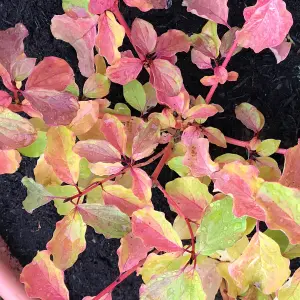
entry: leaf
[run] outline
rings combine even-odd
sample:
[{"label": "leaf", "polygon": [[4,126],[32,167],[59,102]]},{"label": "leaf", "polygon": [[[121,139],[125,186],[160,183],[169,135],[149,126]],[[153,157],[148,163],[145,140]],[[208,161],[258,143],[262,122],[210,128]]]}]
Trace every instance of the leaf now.
[{"label": "leaf", "polygon": [[115,63],[107,68],[107,73],[106,73],[108,77],[112,82],[117,83],[121,85],[125,85],[133,80],[137,78],[143,67],[143,64],[140,59],[136,58],[126,57],[124,57],[120,59]]},{"label": "leaf", "polygon": [[95,101],[80,101],[79,104],[80,107],[77,113],[77,115],[72,121],[68,127],[70,130],[74,132],[76,136],[84,134],[91,130],[98,120],[99,110],[99,106],[97,102]]},{"label": "leaf", "polygon": [[121,273],[125,272],[129,270],[139,263],[142,259],[146,258],[148,251],[152,249],[150,248],[145,246],[142,240],[131,233],[128,233],[125,237],[121,238],[121,244],[117,251],[117,252],[119,259],[118,264],[120,272]]},{"label": "leaf", "polygon": [[37,134],[37,138],[33,143],[26,147],[20,148],[17,150],[23,155],[29,157],[39,157],[42,153],[43,155],[47,142],[47,140],[46,133],[42,131],[38,131]]},{"label": "leaf", "polygon": [[36,140],[37,136],[35,129],[30,122],[26,119],[11,111],[7,108],[0,106],[0,125],[1,123],[0,132],[0,150],[8,150],[15,149],[27,146],[31,144]]},{"label": "leaf", "polygon": [[0,150],[0,175],[5,174],[12,174],[17,171],[17,168],[18,170],[22,158],[21,157],[18,151],[14,150]]},{"label": "leaf", "polygon": [[226,26],[228,26],[227,22],[228,18],[228,11],[227,0],[205,1],[207,0],[185,0],[182,5],[187,7],[187,11],[192,13],[200,17],[208,19],[217,23],[222,24]]},{"label": "leaf", "polygon": [[289,241],[287,237],[282,231],[278,230],[274,230],[266,229],[268,230],[264,231],[264,234],[271,238],[279,245],[281,253],[285,253],[284,252],[287,248],[289,244]]},{"label": "leaf", "polygon": [[209,104],[198,104],[189,109],[183,116],[185,118],[193,119],[206,118],[213,116],[218,112],[217,108],[213,105]]},{"label": "leaf", "polygon": [[152,154],[154,150],[157,146],[159,141],[160,136],[160,132],[159,121],[157,120],[150,120],[147,125],[146,127],[139,131],[138,135],[135,136],[133,140],[132,151],[132,159],[136,161],[146,157]]},{"label": "leaf", "polygon": [[178,157],[174,157],[167,162],[168,167],[172,170],[176,172],[179,176],[183,177],[184,176],[188,176],[190,173],[190,169],[186,166],[183,164],[184,156],[176,156]]},{"label": "leaf", "polygon": [[[222,56],[222,57],[226,57],[236,38],[236,32],[241,29],[238,27],[232,27],[224,34],[221,40],[220,52]],[[233,56],[241,51],[242,49],[241,47],[237,47],[234,52],[232,56]]]},{"label": "leaf", "polygon": [[79,155],[81,157],[82,157],[86,158],[89,162],[94,163],[100,162],[107,163],[114,163],[119,162],[121,161],[121,157],[119,151],[113,147],[110,143],[104,140],[88,140],[86,141],[81,141],[77,142],[73,148],[73,151]]},{"label": "leaf", "polygon": [[136,7],[142,11],[145,12],[150,10],[151,9],[167,9],[169,5],[167,4],[170,3],[166,0],[124,0],[125,4],[131,7]]},{"label": "leaf", "polygon": [[207,175],[209,176],[215,172],[219,170],[219,165],[211,160],[209,152],[209,141],[204,138],[199,138],[194,140],[188,148],[186,153],[184,157],[183,164],[190,168],[191,174],[195,177],[201,177]]},{"label": "leaf", "polygon": [[176,120],[173,114],[172,110],[168,109],[169,108],[164,108],[162,112],[160,113],[155,112],[150,114],[148,118],[148,120],[154,119],[158,119],[160,123],[160,126],[162,130],[170,128],[175,128],[176,124]]},{"label": "leaf", "polygon": [[298,245],[293,245],[289,244],[287,248],[283,254],[285,258],[292,259],[300,257],[300,247],[299,243]]},{"label": "leaf", "polygon": [[288,278],[290,274],[289,265],[289,260],[281,256],[280,250],[278,244],[270,238],[261,232],[257,232],[252,238],[249,244],[241,256],[234,262],[229,265],[229,273],[236,282],[238,286],[244,290],[248,289],[249,285],[255,284],[259,286],[264,294],[271,294],[281,287],[281,286]]},{"label": "leaf", "polygon": [[[98,23],[98,34],[96,38],[96,45],[99,49],[99,54],[105,57],[107,61],[110,65],[114,64],[122,57],[118,49],[123,43],[123,40],[125,35],[125,31],[123,27],[116,20],[112,12],[106,11],[100,15]],[[103,39],[104,35],[107,38]],[[112,1],[114,0],[109,0]]]},{"label": "leaf", "polygon": [[203,255],[210,255],[219,250],[223,250],[232,246],[242,237],[244,232],[246,229],[246,217],[238,218],[233,215],[232,210],[233,202],[231,197],[226,197],[210,204],[206,210],[196,234],[196,249]]},{"label": "leaf", "polygon": [[124,115],[131,116],[131,111],[129,107],[124,103],[117,103],[114,108],[114,111],[118,114]]},{"label": "leaf", "polygon": [[16,79],[14,80],[17,81],[22,81],[24,80],[30,75],[34,68],[36,63],[36,58],[28,58],[26,57],[20,60],[17,60],[14,64],[12,68],[12,78]]},{"label": "leaf", "polygon": [[[208,191],[208,189],[206,185],[200,182],[197,178],[191,177],[182,177],[169,182],[166,185],[166,192],[171,198],[178,206],[186,218],[196,221],[200,220],[202,216],[205,209],[213,199],[212,195]],[[177,209],[177,206],[173,206],[169,201],[169,205],[179,214],[180,213]]]},{"label": "leaf", "polygon": [[274,230],[281,230],[287,235],[289,239],[292,244],[296,244],[300,243],[300,207],[299,203],[300,199],[300,191],[296,189],[289,188],[281,185],[280,183],[270,182],[264,182],[261,186],[257,193],[256,198],[257,203],[265,210],[266,220],[267,227]]},{"label": "leaf", "polygon": [[137,18],[133,21],[132,25],[131,34],[132,44],[136,47],[137,51],[145,57],[146,55],[151,53],[155,50],[157,39],[157,34],[152,24],[146,21],[139,18]]},{"label": "leaf", "polygon": [[240,162],[236,161],[231,163],[226,164],[219,172],[215,173],[211,176],[214,182],[214,191],[218,191],[228,195],[232,196],[234,201],[233,210],[234,215],[238,217],[244,216],[246,215],[254,218],[258,220],[265,220],[265,213],[263,209],[258,204],[255,198],[257,192],[263,180],[258,178],[258,169],[253,166],[244,165]]},{"label": "leaf", "polygon": [[212,143],[220,147],[227,148],[227,145],[226,140],[224,135],[219,129],[212,127],[206,127],[204,128],[203,129],[203,134],[206,136],[210,143]]},{"label": "leaf", "polygon": [[134,108],[140,112],[142,113],[145,111],[146,105],[146,94],[142,85],[139,81],[135,80],[132,81],[123,86],[123,91],[124,97],[127,103],[128,103]]},{"label": "leaf", "polygon": [[171,29],[159,36],[157,40],[156,51],[157,57],[162,58],[169,58],[174,56],[179,52],[188,52],[190,48],[190,44],[189,37],[182,31],[174,29]]},{"label": "leaf", "polygon": [[[43,300],[52,300],[56,299],[61,300],[69,300],[69,292],[64,282],[64,275],[63,271],[55,267],[54,263],[50,259],[50,253],[46,250],[42,251],[39,251],[31,263],[24,267],[20,276],[20,281],[25,284],[25,288],[27,295],[31,298],[39,298]],[[35,280],[38,278],[40,280]]]},{"label": "leaf", "polygon": [[107,205],[114,205],[120,209],[123,212],[130,216],[131,216],[133,212],[142,208],[148,205],[152,205],[153,204],[149,201],[150,202],[144,202],[134,195],[133,191],[124,187],[121,185],[114,184],[112,185],[106,185],[103,189],[103,195],[104,203]]},{"label": "leaf", "polygon": [[77,183],[79,176],[79,166],[80,158],[72,149],[75,144],[75,137],[74,133],[67,128],[63,126],[49,128],[47,135],[47,145],[45,151],[45,159],[49,165],[51,165],[54,171],[59,178],[64,182],[73,185]]},{"label": "leaf", "polygon": [[[176,231],[179,236],[181,240],[189,240],[191,239],[191,235],[189,229],[185,220],[178,215],[177,215],[174,221],[173,226],[174,230]],[[191,227],[194,234],[195,236],[198,226],[194,223],[190,222]]]},{"label": "leaf", "polygon": [[212,69],[211,58],[203,54],[202,52],[195,49],[192,49],[191,54],[191,59],[194,64],[200,69]]},{"label": "leaf", "polygon": [[183,85],[183,81],[180,69],[176,66],[172,64],[168,61],[164,59],[154,59],[150,66],[150,82],[156,90],[160,91],[171,97],[177,96],[180,92]]},{"label": "leaf", "polygon": [[131,226],[129,217],[125,214],[120,211],[117,207],[113,206],[94,204],[81,204],[77,206],[78,210],[82,217],[84,222],[88,225],[94,228],[95,232],[102,234],[107,238],[121,238],[131,231]]},{"label": "leaf", "polygon": [[241,121],[247,128],[255,132],[256,133],[260,131],[263,127],[265,123],[265,119],[261,112],[257,110],[254,106],[248,103],[242,103],[236,107],[235,112],[237,119]]},{"label": "leaf", "polygon": [[253,286],[249,288],[246,294],[243,295],[243,297],[241,297],[241,300],[258,300],[256,299],[263,300],[271,300],[274,298],[270,295],[266,295],[261,292],[261,290],[254,286]]},{"label": "leaf", "polygon": [[27,189],[27,195],[26,199],[22,202],[25,209],[28,213],[32,213],[35,209],[46,204],[51,201],[55,197],[44,188],[41,184],[37,183],[31,178],[24,176],[21,182]]},{"label": "leaf", "polygon": [[98,163],[90,164],[89,163],[89,167],[92,173],[99,176],[107,176],[111,175],[116,174],[122,171],[124,167],[121,162],[113,163],[108,163],[96,162]]},{"label": "leaf", "polygon": [[300,162],[298,158],[300,154],[300,144],[288,149],[284,156],[285,158],[284,168],[282,176],[279,181],[280,183],[284,185],[292,188],[296,188],[300,189],[300,175],[299,171],[300,167]]},{"label": "leaf", "polygon": [[227,153],[222,155],[221,155],[216,158],[215,159],[214,161],[220,164],[224,164],[229,163],[236,161],[243,163],[245,162],[245,160],[242,156],[235,154],[231,153]]},{"label": "leaf", "polygon": [[0,91],[0,106],[8,107],[11,103],[12,102],[12,98],[8,93],[4,91]]},{"label": "leaf", "polygon": [[[271,48],[279,45],[283,42],[293,23],[293,19],[291,13],[286,8],[286,3],[282,0],[258,0],[254,7],[252,6],[245,8],[244,13],[245,23],[242,29],[236,33],[239,46],[246,48],[252,48],[257,53],[267,48]],[[268,38],[272,35],[272,39]]]},{"label": "leaf", "polygon": [[157,101],[156,92],[154,88],[153,87],[150,82],[148,82],[143,85],[143,86],[146,96],[146,108],[148,109],[157,105]]},{"label": "leaf", "polygon": [[170,253],[165,253],[161,255],[158,255],[154,253],[150,253],[142,267],[137,270],[137,274],[142,276],[143,281],[147,284],[151,279],[151,278],[162,275],[167,272],[179,270],[182,267],[189,261],[190,257],[189,255],[182,256],[182,252],[172,252]]},{"label": "leaf", "polygon": [[89,0],[62,0],[62,4],[63,10],[67,13],[71,15],[72,12],[81,9],[86,11],[87,13],[88,9]]},{"label": "leaf", "polygon": [[268,139],[263,141],[257,146],[256,151],[259,155],[264,157],[265,156],[269,156],[275,153],[278,149],[281,141],[280,140]]},{"label": "leaf", "polygon": [[102,1],[94,0],[90,0],[89,5],[89,11],[94,14],[103,14],[106,10],[110,10],[113,6],[114,2],[114,0],[106,0]]},{"label": "leaf", "polygon": [[299,299],[300,295],[300,287],[299,283],[300,279],[300,268],[298,268],[293,275],[279,290],[277,295],[278,299],[279,300],[295,300]]},{"label": "leaf", "polygon": [[132,190],[135,195],[141,200],[145,203],[151,203],[152,191],[151,192],[152,186],[152,181],[146,172],[142,169],[133,167],[134,168],[130,168],[130,173],[132,177]]},{"label": "leaf", "polygon": [[87,77],[91,76],[94,72],[94,54],[93,49],[95,44],[96,32],[96,26],[98,18],[97,16],[90,17],[84,18],[73,18],[65,14],[63,15],[56,15],[52,18],[51,25],[51,31],[54,37],[58,39],[62,40],[68,43],[76,50],[77,56],[79,63],[79,67],[80,71],[83,76]]},{"label": "leaf", "polygon": [[283,41],[281,44],[275,47],[270,48],[271,52],[272,51],[276,58],[277,64],[278,64],[287,58],[287,57],[290,52],[292,45],[292,43],[290,42]]},{"label": "leaf", "polygon": [[83,221],[81,216],[76,210],[72,210],[71,212],[60,221],[56,223],[56,228],[53,235],[52,239],[47,243],[46,247],[53,257],[53,262],[56,267],[62,270],[65,270],[71,267],[78,259],[78,255],[84,251],[86,247],[85,235],[86,231],[86,225]]},{"label": "leaf", "polygon": [[269,157],[256,157],[255,161],[255,165],[259,170],[259,177],[265,180],[266,181],[275,181],[275,182],[279,181],[279,180],[281,176],[281,172],[279,168],[278,164],[273,158]]},{"label": "leaf", "polygon": [[106,76],[99,73],[94,73],[87,79],[84,85],[83,90],[83,94],[88,98],[102,98],[108,95],[109,94],[110,86],[110,82],[108,78]]},{"label": "leaf", "polygon": [[206,295],[203,289],[202,285],[201,280],[198,273],[193,271],[191,268],[187,268],[183,271],[174,271],[165,273],[153,279],[148,283],[146,285],[142,285],[140,289],[140,300],[145,300],[156,299],[160,300],[167,299],[171,299],[202,300],[206,299]]},{"label": "leaf", "polygon": [[96,73],[101,73],[99,74],[105,75],[106,73],[106,67],[107,69],[106,63],[104,57],[98,54],[96,54],[94,58],[94,61],[96,69]]},{"label": "leaf", "polygon": [[182,243],[178,235],[172,227],[172,226],[165,218],[164,213],[156,211],[150,207],[146,207],[136,211],[132,215],[132,231],[134,235],[142,239],[146,247],[154,247],[158,250],[168,252],[181,251],[182,247]]}]

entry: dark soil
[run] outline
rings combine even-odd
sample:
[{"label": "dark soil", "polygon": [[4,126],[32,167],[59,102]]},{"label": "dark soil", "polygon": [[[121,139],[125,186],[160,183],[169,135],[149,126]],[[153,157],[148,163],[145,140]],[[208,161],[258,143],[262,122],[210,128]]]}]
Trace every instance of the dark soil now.
[{"label": "dark soil", "polygon": [[[273,55],[268,49],[257,55],[250,50],[245,50],[233,58],[229,65],[229,70],[236,70],[241,75],[237,83],[228,83],[218,88],[213,100],[225,108],[225,113],[221,114],[210,121],[211,125],[220,128],[226,135],[245,140],[251,138],[251,133],[234,118],[234,107],[241,102],[251,102],[265,115],[266,125],[261,135],[262,138],[274,138],[283,140],[281,146],[286,148],[297,144],[300,117],[300,56],[298,52],[300,45],[300,8],[298,0],[286,0],[288,8],[292,13],[295,23],[290,32],[295,44],[289,57],[278,66]],[[26,196],[26,191],[20,182],[23,176],[33,177],[33,169],[36,163],[35,159],[23,158],[20,169],[14,174],[0,176],[0,234],[8,244],[13,255],[24,265],[28,264],[36,254],[37,250],[44,250],[47,242],[52,236],[57,221],[61,218],[51,204],[42,207],[30,215],[22,209],[22,202]],[[0,30],[6,29],[21,21],[29,31],[30,35],[25,41],[26,54],[30,57],[36,57],[40,60],[46,56],[56,56],[67,60],[76,72],[76,82],[82,87],[84,79],[78,72],[76,54],[72,47],[65,43],[54,39],[50,31],[50,20],[56,14],[62,14],[61,0],[0,0]],[[87,248],[73,267],[65,272],[66,281],[72,300],[80,300],[87,295],[95,295],[113,281],[118,275],[117,258],[116,251],[119,246],[119,239],[106,240],[89,228],[86,235]],[[144,14],[136,9],[128,8],[122,5],[121,10],[130,25],[136,16],[143,18],[151,22],[160,34],[172,28],[180,29],[189,34],[199,31],[205,21],[187,12],[181,5],[182,0],[173,0],[173,6],[167,11],[154,11]],[[196,96],[201,93],[204,97],[209,90],[199,84],[199,79],[210,72],[200,70],[190,62],[190,54],[180,54],[178,65],[182,71],[185,85],[190,94]],[[138,299],[138,290],[142,280],[133,275],[113,291],[113,299]],[[241,26],[243,22],[242,12],[245,7],[254,4],[254,0],[229,0],[230,8],[230,16],[229,25],[234,26]],[[174,217],[168,209],[165,200],[158,191],[153,190],[153,200],[156,208],[167,213],[169,220]],[[122,89],[114,84],[109,99],[113,102],[123,102]],[[163,184],[176,176],[169,170],[164,170],[160,177]],[[231,151],[245,155],[245,150],[229,147]],[[212,155],[216,156],[223,152],[217,148],[212,148]],[[299,261],[295,260],[291,262],[293,271],[299,266]],[[278,160],[282,165],[282,159],[278,155]],[[226,28],[220,28],[221,33]]]}]

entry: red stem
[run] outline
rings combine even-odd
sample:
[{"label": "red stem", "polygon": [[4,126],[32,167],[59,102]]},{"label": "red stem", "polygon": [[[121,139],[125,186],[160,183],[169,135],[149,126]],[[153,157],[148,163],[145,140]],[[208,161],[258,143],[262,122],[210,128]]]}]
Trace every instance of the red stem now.
[{"label": "red stem", "polygon": [[123,281],[129,276],[137,270],[137,268],[143,265],[146,259],[146,258],[141,261],[138,264],[127,271],[119,276],[116,280],[99,293],[98,295],[93,298],[93,300],[99,300],[104,296],[107,294],[111,293],[117,285],[118,285]]},{"label": "red stem", "polygon": [[[236,39],[233,44],[227,54],[225,59],[222,64],[222,67],[226,68],[230,60],[233,55],[236,48],[238,44],[238,42]],[[207,104],[210,103],[211,100],[218,86],[218,84],[216,84],[212,86],[205,100]]]},{"label": "red stem", "polygon": [[160,157],[164,155],[166,147],[165,149],[164,147],[164,149],[146,161],[145,162],[134,165],[134,167],[138,168],[146,166],[153,162]]}]

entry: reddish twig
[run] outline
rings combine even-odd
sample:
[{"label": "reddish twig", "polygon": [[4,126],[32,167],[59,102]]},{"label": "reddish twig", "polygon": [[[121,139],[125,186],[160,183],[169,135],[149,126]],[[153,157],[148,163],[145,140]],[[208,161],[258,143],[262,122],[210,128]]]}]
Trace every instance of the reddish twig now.
[{"label": "reddish twig", "polygon": [[129,276],[137,270],[137,268],[138,268],[143,265],[146,259],[146,258],[141,261],[138,264],[127,271],[119,276],[116,280],[99,293],[98,295],[93,298],[93,300],[100,300],[103,296],[112,292],[116,286],[120,284],[123,281]]},{"label": "reddish twig", "polygon": [[138,168],[146,166],[150,164],[160,157],[164,155],[166,147],[165,149],[164,147],[164,149],[155,155],[151,157],[151,158],[146,161],[142,163],[139,163],[133,166]]}]

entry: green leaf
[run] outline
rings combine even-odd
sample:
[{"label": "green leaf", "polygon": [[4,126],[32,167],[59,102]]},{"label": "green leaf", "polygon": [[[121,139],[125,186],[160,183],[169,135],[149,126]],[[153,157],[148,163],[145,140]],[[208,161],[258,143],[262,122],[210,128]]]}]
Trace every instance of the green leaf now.
[{"label": "green leaf", "polygon": [[88,160],[85,158],[81,158],[79,168],[79,174],[78,185],[80,188],[84,188],[88,186],[93,178],[96,176],[90,171],[89,164]]},{"label": "green leaf", "polygon": [[226,154],[221,155],[214,159],[216,160],[213,160],[217,163],[230,163],[236,161],[245,162],[245,160],[242,156],[235,154],[230,153],[226,153]]},{"label": "green leaf", "polygon": [[123,86],[123,91],[124,97],[127,103],[129,103],[132,107],[141,112],[144,112],[146,104],[146,94],[142,84],[138,81],[134,80]]},{"label": "green leaf", "polygon": [[46,190],[43,185],[36,183],[32,178],[24,177],[23,178],[21,182],[27,189],[27,196],[25,200],[23,202],[23,206],[27,212],[31,213],[37,208],[46,204],[51,201],[54,197],[51,193]]},{"label": "green leaf", "polygon": [[256,149],[256,152],[261,156],[269,156],[275,153],[278,149],[281,141],[279,140],[272,139],[268,139],[261,142]]},{"label": "green leaf", "polygon": [[62,0],[62,6],[65,12],[67,12],[73,8],[77,7],[82,8],[84,8],[87,12],[89,11],[88,8],[89,0]]},{"label": "green leaf", "polygon": [[95,232],[102,234],[107,238],[120,238],[124,236],[131,231],[131,227],[130,218],[116,207],[112,206],[96,204],[78,204],[78,210],[82,216],[85,223],[94,228]]},{"label": "green leaf", "polygon": [[210,255],[219,250],[223,250],[232,246],[238,240],[242,237],[247,225],[246,217],[237,218],[232,214],[233,201],[231,197],[228,196],[220,200],[212,203],[211,203],[206,210],[203,218],[196,234],[196,249],[203,255]]},{"label": "green leaf", "polygon": [[47,139],[46,132],[42,131],[38,131],[38,135],[36,140],[33,143],[26,147],[20,148],[17,150],[23,155],[29,157],[38,157],[43,154],[47,143]]},{"label": "green leaf", "polygon": [[300,246],[299,244],[295,245],[289,244],[284,253],[283,252],[283,256],[289,259],[292,259],[300,257]]},{"label": "green leaf", "polygon": [[114,111],[119,114],[126,115],[130,116],[131,115],[131,111],[129,107],[126,104],[122,103],[117,103],[114,108]]},{"label": "green leaf", "polygon": [[289,244],[289,241],[287,237],[282,231],[278,230],[272,230],[268,229],[263,233],[273,239],[279,246],[282,253],[286,250]]},{"label": "green leaf", "polygon": [[80,92],[79,89],[79,88],[75,81],[74,81],[66,87],[65,91],[70,93],[74,95],[75,96],[79,97]]},{"label": "green leaf", "polygon": [[184,156],[177,156],[179,157],[174,157],[168,161],[167,165],[168,165],[171,170],[175,171],[178,175],[182,177],[187,176],[189,175],[190,171],[188,167],[183,164],[183,162]]}]

